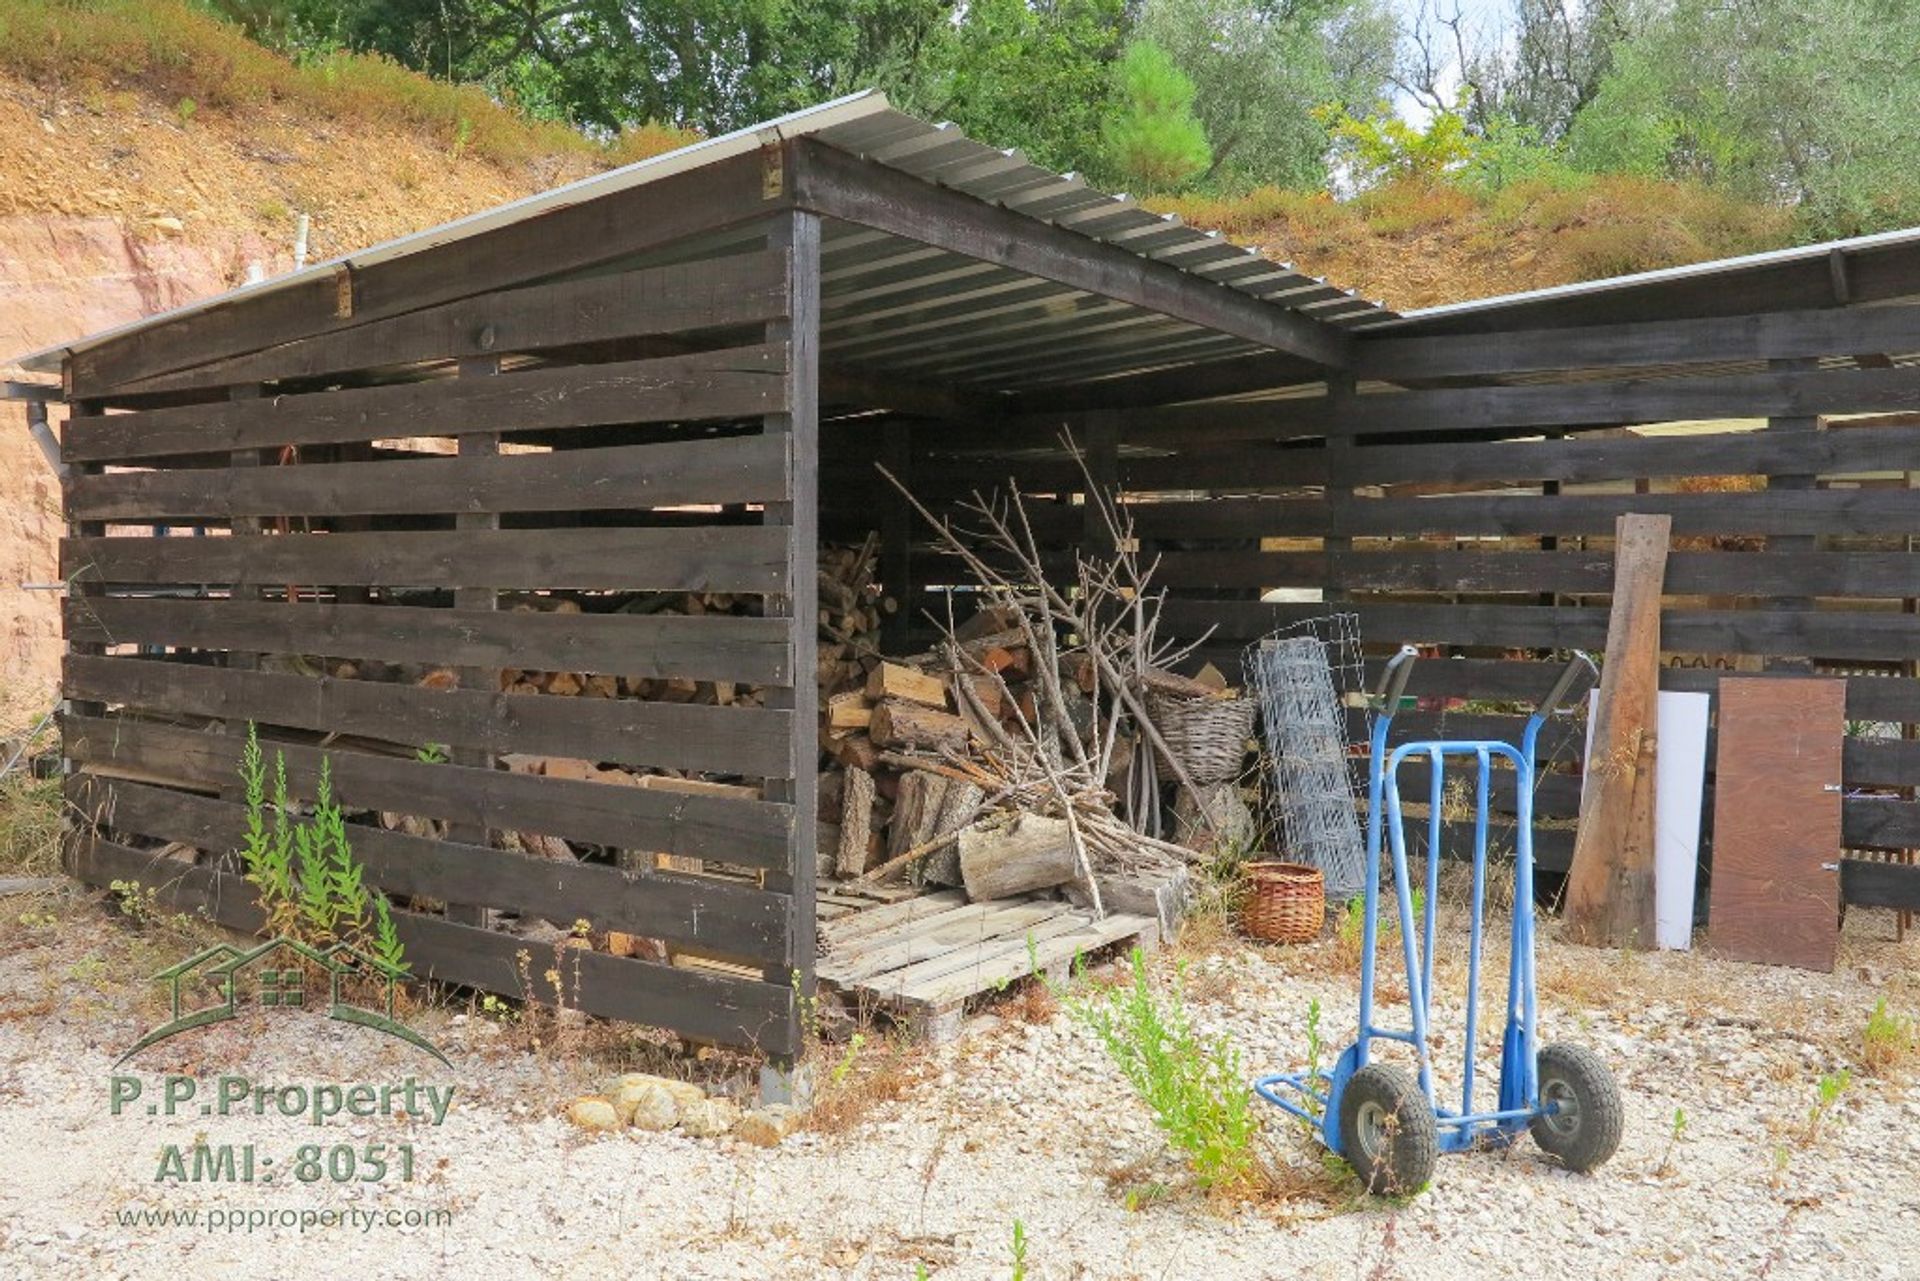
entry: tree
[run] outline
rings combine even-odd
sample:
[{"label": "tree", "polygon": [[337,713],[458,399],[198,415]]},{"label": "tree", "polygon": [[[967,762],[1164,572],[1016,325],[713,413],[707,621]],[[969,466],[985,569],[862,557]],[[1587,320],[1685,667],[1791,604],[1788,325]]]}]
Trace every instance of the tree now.
[{"label": "tree", "polygon": [[1112,65],[1128,41],[1131,26],[1126,0],[968,0],[962,17],[930,41],[918,69],[883,85],[902,108],[929,118],[950,119],[976,137],[1003,147],[1019,147],[1037,165],[1063,170],[1097,169],[1101,160],[1101,124],[1108,115],[1113,88]]},{"label": "tree", "polygon": [[1669,0],[1643,31],[1615,48],[1613,63],[1591,102],[1576,115],[1567,139],[1574,162],[1589,170],[1629,170],[1694,179],[1745,198],[1795,204],[1810,233],[1837,236],[1910,223],[1920,216],[1920,136],[1911,125],[1920,114],[1920,10],[1902,0],[1810,0],[1798,5]]},{"label": "tree", "polygon": [[1104,135],[1108,165],[1130,184],[1147,191],[1171,191],[1211,164],[1212,153],[1203,127],[1193,113],[1195,89],[1192,81],[1176,67],[1165,51],[1148,41],[1137,41],[1128,47],[1116,68],[1117,91],[1113,114],[1106,123]]},{"label": "tree", "polygon": [[1379,97],[1392,63],[1399,28],[1381,0],[1145,0],[1139,24],[1140,35],[1164,49],[1196,86],[1195,110],[1215,153],[1206,181],[1235,190],[1261,184],[1315,188],[1324,181],[1329,134],[1315,111],[1326,106],[1368,106]]}]

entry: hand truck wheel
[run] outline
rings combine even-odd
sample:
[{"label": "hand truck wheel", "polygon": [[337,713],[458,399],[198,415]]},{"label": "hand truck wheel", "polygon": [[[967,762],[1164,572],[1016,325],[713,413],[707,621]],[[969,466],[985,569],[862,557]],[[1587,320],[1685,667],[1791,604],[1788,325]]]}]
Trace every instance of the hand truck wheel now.
[{"label": "hand truck wheel", "polygon": [[1411,1195],[1428,1185],[1439,1153],[1433,1108],[1412,1076],[1400,1068],[1378,1063],[1361,1068],[1349,1079],[1340,1094],[1339,1128],[1344,1156],[1370,1194]]},{"label": "hand truck wheel", "polygon": [[1577,1173],[1588,1173],[1610,1159],[1622,1139],[1623,1105],[1614,1077],[1599,1056],[1584,1047],[1556,1044],[1541,1048],[1538,1057],[1539,1102],[1543,1112],[1532,1120],[1529,1127],[1537,1146]]}]

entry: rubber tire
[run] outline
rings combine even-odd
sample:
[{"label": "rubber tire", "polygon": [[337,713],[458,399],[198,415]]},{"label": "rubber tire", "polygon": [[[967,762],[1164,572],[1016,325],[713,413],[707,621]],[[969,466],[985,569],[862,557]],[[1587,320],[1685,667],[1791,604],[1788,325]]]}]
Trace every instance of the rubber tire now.
[{"label": "rubber tire", "polygon": [[[1355,1073],[1342,1090],[1339,1107],[1339,1130],[1344,1156],[1368,1192],[1378,1195],[1410,1195],[1423,1189],[1431,1179],[1439,1155],[1434,1111],[1413,1077],[1402,1069],[1384,1064],[1369,1064]],[[1390,1132],[1362,1135],[1363,1114],[1380,1123],[1390,1122]]]},{"label": "rubber tire", "polygon": [[1614,1155],[1623,1135],[1624,1110],[1620,1092],[1611,1072],[1597,1054],[1583,1047],[1568,1045],[1550,1045],[1539,1051],[1538,1076],[1542,1106],[1557,1096],[1571,1101],[1576,1109],[1569,1124],[1566,1116],[1536,1116],[1530,1123],[1530,1131],[1537,1145],[1571,1171],[1584,1174],[1593,1171]]}]

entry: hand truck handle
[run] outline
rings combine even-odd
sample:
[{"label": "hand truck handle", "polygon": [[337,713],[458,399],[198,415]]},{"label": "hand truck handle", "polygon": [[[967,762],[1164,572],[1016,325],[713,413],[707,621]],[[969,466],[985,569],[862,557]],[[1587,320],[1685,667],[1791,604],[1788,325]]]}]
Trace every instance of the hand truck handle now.
[{"label": "hand truck handle", "polygon": [[1382,674],[1376,692],[1369,698],[1369,706],[1376,711],[1382,711],[1390,715],[1398,708],[1411,674],[1414,662],[1418,657],[1418,652],[1412,645],[1403,645],[1399,651],[1389,660]]},{"label": "hand truck handle", "polygon": [[1574,650],[1572,658],[1551,691],[1536,709],[1536,715],[1554,716],[1568,700],[1577,693],[1584,694],[1598,679],[1598,669],[1592,658],[1583,650]]}]

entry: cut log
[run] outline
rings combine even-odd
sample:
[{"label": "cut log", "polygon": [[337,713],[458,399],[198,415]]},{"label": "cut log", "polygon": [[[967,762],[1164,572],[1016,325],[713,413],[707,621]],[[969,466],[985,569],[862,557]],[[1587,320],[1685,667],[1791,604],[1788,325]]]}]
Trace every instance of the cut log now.
[{"label": "cut log", "polygon": [[968,725],[961,717],[915,703],[888,699],[873,710],[868,732],[873,743],[881,747],[918,747],[933,751],[950,750],[964,753],[969,739]]},{"label": "cut log", "polygon": [[977,823],[961,830],[958,842],[962,883],[970,901],[987,901],[1047,888],[1073,880],[1079,873],[1067,822],[1032,814],[1019,814],[1009,823]]},{"label": "cut log", "polygon": [[949,785],[948,780],[931,772],[912,770],[901,776],[894,809],[888,828],[888,852],[890,857],[922,845],[933,837],[940,814],[942,802]]},{"label": "cut log", "polygon": [[872,700],[901,699],[944,710],[947,705],[947,693],[944,681],[939,677],[891,662],[883,662],[869,674],[866,690],[867,697]]},{"label": "cut log", "polygon": [[878,762],[879,752],[868,734],[856,732],[833,743],[830,750],[835,760],[847,768],[854,769],[871,770]]},{"label": "cut log", "polygon": [[1649,949],[1655,947],[1654,792],[1661,599],[1672,518],[1629,514],[1619,518],[1616,537],[1614,594],[1574,851],[1567,879],[1563,937],[1570,941],[1598,946]]},{"label": "cut log", "polygon": [[[984,791],[972,783],[949,780],[932,836],[955,835],[972,821],[984,797]],[[929,856],[923,865],[923,880],[945,886],[958,886],[962,884],[957,842],[938,850]]]},{"label": "cut log", "polygon": [[874,786],[871,774],[862,769],[849,769],[846,776],[836,867],[837,873],[843,877],[857,877],[866,870],[870,844],[871,824],[874,799]]},{"label": "cut log", "polygon": [[874,710],[863,694],[857,691],[832,696],[828,701],[828,729],[833,730],[855,730],[868,728]]}]

